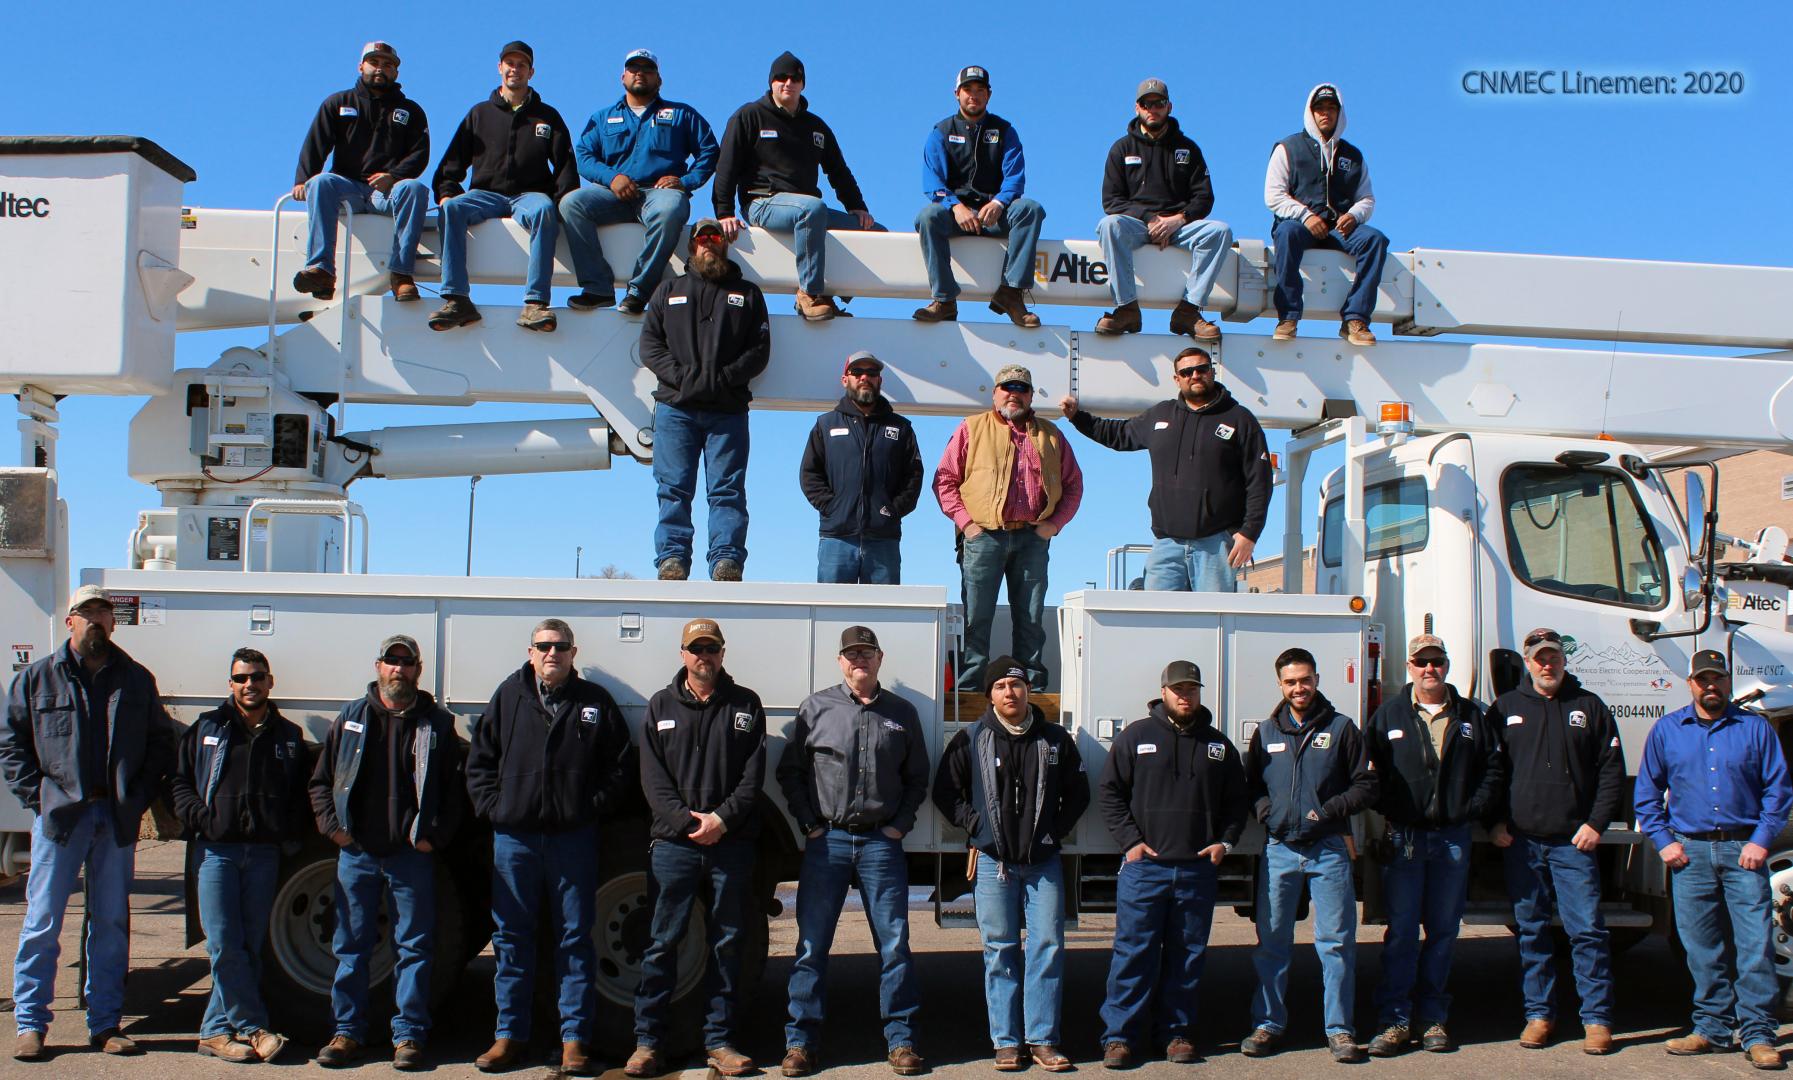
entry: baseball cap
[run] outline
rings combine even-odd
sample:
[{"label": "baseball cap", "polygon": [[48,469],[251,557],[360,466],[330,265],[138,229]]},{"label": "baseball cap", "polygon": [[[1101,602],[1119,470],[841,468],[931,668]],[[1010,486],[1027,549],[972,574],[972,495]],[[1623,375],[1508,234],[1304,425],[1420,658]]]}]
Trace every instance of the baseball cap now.
[{"label": "baseball cap", "polygon": [[1694,676],[1707,672],[1717,672],[1723,674],[1729,674],[1729,669],[1725,657],[1716,650],[1701,650],[1694,653],[1691,660],[1689,676]]},{"label": "baseball cap", "polygon": [[1541,627],[1533,630],[1526,635],[1523,642],[1523,654],[1525,659],[1531,659],[1541,652],[1553,649],[1559,652],[1564,652],[1561,635],[1551,628]]},{"label": "baseball cap", "polygon": [[625,67],[634,62],[643,62],[657,69],[658,65],[657,55],[650,50],[643,48],[638,48],[627,53],[624,60]]},{"label": "baseball cap", "polygon": [[85,585],[78,588],[70,598],[67,609],[67,614],[74,614],[79,608],[88,603],[97,601],[104,604],[109,609],[113,608],[114,604],[106,593],[100,587],[93,585]]},{"label": "baseball cap", "polygon": [[1169,664],[1164,668],[1160,683],[1161,687],[1175,686],[1181,683],[1191,682],[1199,687],[1203,685],[1199,668],[1194,662],[1180,659]]},{"label": "baseball cap", "polygon": [[840,641],[840,652],[844,652],[850,649],[862,647],[880,648],[875,632],[869,628],[861,625],[847,627],[842,633]]},{"label": "baseball cap", "polygon": [[1136,102],[1144,97],[1155,94],[1170,98],[1166,83],[1162,80],[1154,77],[1143,80],[1138,86],[1136,93]]},{"label": "baseball cap", "polygon": [[368,57],[377,55],[389,57],[395,64],[400,62],[400,58],[393,46],[387,42],[380,40],[375,40],[364,43],[361,58],[364,62]]},{"label": "baseball cap", "polygon": [[1031,389],[1035,384],[1031,372],[1027,367],[1017,364],[1008,364],[997,371],[994,383],[999,387],[1006,383],[1013,382],[1023,382]]},{"label": "baseball cap", "polygon": [[858,350],[848,356],[845,361],[843,368],[843,374],[850,373],[856,364],[868,364],[874,366],[881,372],[885,366],[874,354],[867,350]]},{"label": "baseball cap", "polygon": [[692,239],[705,235],[715,235],[720,236],[725,235],[720,223],[714,218],[704,218],[692,225],[691,234]]},{"label": "baseball cap", "polygon": [[1329,101],[1337,105],[1340,100],[1336,88],[1331,84],[1323,84],[1316,89],[1310,101],[1310,108],[1316,104]]},{"label": "baseball cap", "polygon": [[1444,642],[1440,637],[1429,633],[1422,633],[1410,639],[1407,650],[1407,656],[1410,660],[1426,649],[1435,649],[1448,655]]},{"label": "baseball cap", "polygon": [[710,640],[719,645],[726,643],[719,625],[715,620],[704,618],[697,618],[686,623],[681,633],[681,648],[685,648],[698,641]]},{"label": "baseball cap", "polygon": [[995,683],[1006,678],[1017,678],[1026,683],[1028,679],[1027,671],[1021,663],[1012,657],[1007,655],[997,657],[985,665],[982,677],[983,690],[986,696],[990,693]]},{"label": "baseball cap", "polygon": [[983,66],[970,65],[959,70],[954,86],[955,91],[968,82],[983,82],[987,88],[990,84],[989,74]]},{"label": "baseball cap", "polygon": [[513,40],[502,47],[499,54],[500,61],[512,53],[519,53],[525,56],[533,67],[534,53],[532,47],[520,40]]},{"label": "baseball cap", "polygon": [[404,634],[393,634],[385,638],[380,645],[378,655],[383,658],[395,644],[408,649],[414,658],[421,658],[421,653],[416,641],[412,636]]}]

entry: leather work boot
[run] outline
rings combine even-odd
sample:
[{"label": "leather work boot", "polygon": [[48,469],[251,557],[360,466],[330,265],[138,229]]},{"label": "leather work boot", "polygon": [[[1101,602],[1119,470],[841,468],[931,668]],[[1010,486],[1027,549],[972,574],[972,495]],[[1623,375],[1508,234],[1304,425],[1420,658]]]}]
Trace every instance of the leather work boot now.
[{"label": "leather work boot", "polygon": [[593,1071],[591,1058],[581,1040],[563,1041],[561,1064],[561,1070],[563,1074],[579,1076],[591,1075]]},{"label": "leather work boot", "polygon": [[1105,1069],[1120,1070],[1132,1067],[1134,1060],[1130,1046],[1125,1041],[1112,1041],[1105,1045],[1102,1058],[1102,1065]]},{"label": "leather work boot", "polygon": [[993,312],[1007,316],[1014,325],[1024,328],[1038,328],[1041,324],[1041,319],[1026,308],[1022,290],[1005,284],[998,287],[988,306]]},{"label": "leather work boot", "polygon": [[610,307],[615,304],[614,293],[607,291],[592,292],[582,291],[567,299],[567,304],[570,309],[578,311],[587,311]]},{"label": "leather work boot", "polygon": [[557,318],[547,303],[527,300],[517,320],[518,327],[539,332],[553,332],[557,327]]},{"label": "leather work boot", "polygon": [[1328,1037],[1328,1048],[1334,1060],[1340,1063],[1358,1063],[1365,1059],[1364,1049],[1358,1045],[1352,1035],[1342,1032]]},{"label": "leather work boot", "polygon": [[1351,319],[1342,324],[1340,330],[1340,337],[1345,339],[1352,345],[1362,347],[1370,347],[1376,344],[1377,340],[1363,320]]},{"label": "leather work boot", "polygon": [[1259,1027],[1239,1043],[1242,1054],[1249,1057],[1264,1057],[1275,1053],[1282,1041],[1282,1034],[1265,1027]]},{"label": "leather work boot", "polygon": [[623,1070],[628,1077],[647,1078],[662,1076],[664,1070],[663,1063],[655,1047],[638,1045],[626,1062]]},{"label": "leather work boot", "polygon": [[1587,1054],[1597,1056],[1609,1054],[1613,1048],[1612,1032],[1608,1025],[1596,1024],[1587,1024],[1584,1029],[1584,1040],[1583,1051]]},{"label": "leather work boot", "polygon": [[1446,1029],[1442,1023],[1433,1023],[1425,1029],[1422,1038],[1422,1047],[1426,1052],[1441,1053],[1449,1053],[1454,1051],[1455,1047]]},{"label": "leather work boot", "polygon": [[318,1065],[328,1068],[342,1068],[351,1065],[360,1055],[361,1045],[355,1040],[343,1035],[336,1035],[318,1053],[315,1060]]},{"label": "leather work boot", "polygon": [[262,1061],[271,1062],[284,1051],[288,1040],[284,1036],[261,1028],[245,1038],[239,1037],[239,1041],[246,1041],[254,1050],[256,1054]]},{"label": "leather work boot", "polygon": [[317,299],[329,300],[334,297],[336,282],[335,274],[321,267],[308,267],[295,274],[292,287],[298,292],[310,295]]},{"label": "leather work boot", "polygon": [[814,322],[825,321],[839,317],[851,317],[848,313],[841,309],[831,295],[818,295],[814,296],[799,290],[795,297],[795,310],[805,320]]},{"label": "leather work boot", "polygon": [[90,1045],[109,1055],[122,1056],[137,1056],[144,1052],[138,1044],[116,1028],[111,1028],[90,1035]]},{"label": "leather work boot", "polygon": [[1199,1055],[1193,1043],[1185,1037],[1179,1036],[1173,1038],[1168,1042],[1165,1053],[1167,1061],[1174,1064],[1193,1064],[1199,1060]]},{"label": "leather work boot", "polygon": [[46,1058],[44,1032],[33,1030],[25,1030],[18,1033],[13,1054],[14,1059],[24,1061],[36,1061]]},{"label": "leather work boot", "polygon": [[483,317],[468,297],[451,296],[443,296],[444,304],[428,318],[428,326],[435,331],[446,331],[454,328],[479,322]]},{"label": "leather work boot", "polygon": [[958,314],[956,300],[932,300],[928,305],[913,312],[912,317],[915,321],[930,323],[956,321]]},{"label": "leather work boot", "polygon": [[1402,1052],[1411,1040],[1412,1032],[1407,1024],[1391,1024],[1371,1040],[1367,1048],[1369,1055],[1377,1057],[1393,1057]]},{"label": "leather work boot", "polygon": [[1199,307],[1184,300],[1178,302],[1170,317],[1169,330],[1172,335],[1182,336],[1187,335],[1200,342],[1214,342],[1219,340],[1221,336],[1220,328],[1202,316]]},{"label": "leather work boot", "polygon": [[1278,322],[1272,336],[1275,341],[1290,341],[1295,339],[1297,335],[1297,321],[1285,319]]},{"label": "leather work boot", "polygon": [[389,288],[394,300],[398,302],[414,302],[420,299],[420,294],[412,275],[395,272],[389,273]]},{"label": "leather work boot", "polygon": [[755,1065],[751,1058],[728,1044],[709,1048],[706,1053],[707,1065],[723,1076],[741,1076],[754,1071]]},{"label": "leather work boot", "polygon": [[634,291],[628,291],[618,303],[617,309],[620,313],[631,316],[637,316],[643,314],[647,305],[647,300]]},{"label": "leather work boot", "polygon": [[235,1040],[234,1036],[228,1033],[198,1040],[197,1051],[201,1056],[209,1056],[233,1063],[252,1063],[261,1059],[250,1045]]},{"label": "leather work boot", "polygon": [[1665,1043],[1664,1048],[1668,1054],[1676,1056],[1689,1056],[1709,1054],[1723,1051],[1729,1048],[1713,1042],[1697,1032],[1692,1032],[1688,1036],[1670,1039]]},{"label": "leather work boot", "polygon": [[1073,1067],[1072,1061],[1053,1044],[1035,1044],[1030,1047],[1032,1062],[1047,1072],[1069,1072]]},{"label": "leather work boot", "polygon": [[711,569],[711,581],[724,581],[737,582],[742,580],[743,568],[740,562],[732,559],[719,559]]},{"label": "leather work boot", "polygon": [[516,1065],[524,1055],[524,1045],[518,1040],[500,1037],[496,1039],[490,1048],[474,1060],[474,1065],[479,1071],[488,1072],[504,1071]]},{"label": "leather work boot", "polygon": [[1545,1019],[1528,1020],[1519,1039],[1520,1047],[1528,1049],[1540,1049],[1548,1046],[1553,1030],[1553,1022]]},{"label": "leather work boot", "polygon": [[1785,1068],[1785,1064],[1781,1054],[1777,1048],[1767,1043],[1757,1043],[1750,1046],[1746,1052],[1752,1067],[1764,1070],[1781,1070]]},{"label": "leather work boot", "polygon": [[658,564],[657,576],[659,580],[687,580],[689,575],[689,565],[683,561],[676,558],[667,558]]},{"label": "leather work boot", "polygon": [[1141,332],[1142,320],[1138,301],[1121,305],[1112,311],[1104,313],[1096,322],[1094,329],[1097,334],[1116,335]]},{"label": "leather work boot", "polygon": [[421,1048],[415,1041],[405,1040],[396,1044],[394,1048],[393,1069],[400,1071],[420,1071],[426,1067]]},{"label": "leather work boot", "polygon": [[994,1052],[994,1070],[999,1071],[1019,1071],[1022,1067],[1021,1047],[1016,1046],[997,1047]]},{"label": "leather work boot", "polygon": [[794,1045],[787,1048],[781,1063],[780,1070],[784,1077],[801,1077],[810,1075],[816,1068],[816,1059],[805,1046]]},{"label": "leather work boot", "polygon": [[925,1060],[910,1046],[899,1046],[889,1052],[887,1060],[894,1074],[901,1076],[917,1076],[926,1070]]}]

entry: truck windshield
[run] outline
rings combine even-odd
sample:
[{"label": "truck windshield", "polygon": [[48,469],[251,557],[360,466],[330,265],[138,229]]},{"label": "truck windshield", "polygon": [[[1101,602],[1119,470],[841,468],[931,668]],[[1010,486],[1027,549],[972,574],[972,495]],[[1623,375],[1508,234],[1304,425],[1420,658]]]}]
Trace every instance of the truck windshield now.
[{"label": "truck windshield", "polygon": [[1630,483],[1621,472],[1596,469],[1576,469],[1553,465],[1521,465],[1508,470],[1501,484],[1509,550],[1515,575],[1538,590],[1651,609],[1661,606],[1666,573],[1660,547]]}]

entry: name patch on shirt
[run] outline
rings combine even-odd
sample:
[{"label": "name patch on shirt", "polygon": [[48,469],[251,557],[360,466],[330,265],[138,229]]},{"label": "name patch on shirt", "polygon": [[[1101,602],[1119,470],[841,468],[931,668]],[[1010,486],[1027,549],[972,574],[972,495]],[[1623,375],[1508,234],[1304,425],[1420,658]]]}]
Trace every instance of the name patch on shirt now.
[{"label": "name patch on shirt", "polygon": [[1217,437],[1223,440],[1230,440],[1235,433],[1235,429],[1232,425],[1224,424],[1218,424],[1215,429],[1215,433]]},{"label": "name patch on shirt", "polygon": [[1312,741],[1312,746],[1317,749],[1326,749],[1330,747],[1332,741],[1330,732],[1321,732],[1315,734]]},{"label": "name patch on shirt", "polygon": [[537,123],[534,128],[536,137],[541,138],[549,138],[552,132],[552,128],[550,124],[544,123]]},{"label": "name patch on shirt", "polygon": [[685,304],[689,301],[687,296],[670,296],[667,302],[669,306],[673,306]]},{"label": "name patch on shirt", "polygon": [[364,733],[365,727],[362,723],[354,721],[346,721],[344,725],[346,731],[353,733]]},{"label": "name patch on shirt", "polygon": [[779,137],[779,133],[774,129],[762,129],[759,133],[759,137],[763,139],[775,139]]},{"label": "name patch on shirt", "polygon": [[1142,157],[1135,155],[1128,155],[1124,157],[1124,164],[1131,166],[1141,165],[1143,161]]},{"label": "name patch on shirt", "polygon": [[745,299],[744,294],[738,293],[731,293],[727,294],[727,305],[738,307],[744,307]]},{"label": "name patch on shirt", "polygon": [[1392,741],[1395,740],[1404,739],[1406,733],[1404,729],[1391,729],[1387,734],[1387,738]]},{"label": "name patch on shirt", "polygon": [[735,730],[740,731],[750,731],[752,727],[753,717],[750,712],[735,712],[733,719],[733,725]]},{"label": "name patch on shirt", "polygon": [[339,116],[344,117],[358,117],[358,109],[353,106],[344,105],[339,107]]},{"label": "name patch on shirt", "polygon": [[843,427],[831,428],[829,432],[830,437],[845,436],[850,435],[850,429]]},{"label": "name patch on shirt", "polygon": [[1265,750],[1270,753],[1277,753],[1286,751],[1287,747],[1286,742],[1276,742],[1265,744]]},{"label": "name patch on shirt", "polygon": [[408,110],[402,109],[395,109],[391,114],[393,122],[402,125],[407,125],[410,118],[410,114]]},{"label": "name patch on shirt", "polygon": [[662,731],[670,730],[676,727],[676,721],[672,719],[662,719],[657,722],[655,730]]},{"label": "name patch on shirt", "polygon": [[1156,753],[1158,748],[1154,743],[1142,743],[1137,746],[1136,750],[1136,754],[1141,755]]},{"label": "name patch on shirt", "polygon": [[1520,715],[1510,715],[1506,717],[1506,726],[1512,726],[1524,724],[1524,717]]},{"label": "name patch on shirt", "polygon": [[585,707],[581,709],[580,719],[582,723],[591,724],[595,724],[599,718],[599,710],[594,707]]},{"label": "name patch on shirt", "polygon": [[620,124],[624,123],[624,118],[620,117],[608,117],[606,123],[610,124]]},{"label": "name patch on shirt", "polygon": [[1162,430],[1167,429],[1170,425],[1168,421],[1158,421],[1154,423],[1154,430]]},{"label": "name patch on shirt", "polygon": [[208,746],[216,746],[220,744],[221,740],[219,736],[208,735],[203,737],[203,745]]},{"label": "name patch on shirt", "polygon": [[947,136],[948,142],[956,144],[963,144],[967,141],[965,136],[958,134],[952,134]]},{"label": "name patch on shirt", "polygon": [[1225,753],[1225,745],[1221,743],[1211,743],[1207,744],[1207,755],[1210,760],[1219,761],[1224,759]]},{"label": "name patch on shirt", "polygon": [[1587,717],[1584,711],[1578,710],[1572,710],[1569,715],[1568,722],[1571,727],[1584,728],[1587,726]]}]

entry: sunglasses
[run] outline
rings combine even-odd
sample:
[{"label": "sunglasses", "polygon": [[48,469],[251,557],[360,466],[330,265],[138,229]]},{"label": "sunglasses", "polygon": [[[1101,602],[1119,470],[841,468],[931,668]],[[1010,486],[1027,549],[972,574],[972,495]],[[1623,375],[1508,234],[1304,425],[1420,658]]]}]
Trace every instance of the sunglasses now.
[{"label": "sunglasses", "polygon": [[1552,642],[1560,644],[1563,638],[1555,631],[1543,631],[1531,634],[1523,641],[1523,647],[1529,648],[1542,642]]},{"label": "sunglasses", "polygon": [[388,654],[379,657],[380,662],[389,666],[401,668],[417,666],[420,661],[415,657],[402,654]]},{"label": "sunglasses", "polygon": [[1417,669],[1434,668],[1444,669],[1448,664],[1447,658],[1440,656],[1438,657],[1421,657],[1409,659],[1409,665]]},{"label": "sunglasses", "polygon": [[563,653],[571,651],[574,646],[572,642],[560,641],[541,641],[531,643],[532,649],[545,654],[551,652]]},{"label": "sunglasses", "polygon": [[1189,378],[1199,375],[1211,375],[1215,366],[1211,363],[1200,364],[1177,369],[1176,375],[1181,378]]},{"label": "sunglasses", "polygon": [[259,683],[267,681],[271,678],[270,673],[257,671],[245,673],[232,673],[229,677],[232,683],[240,685],[252,682]]},{"label": "sunglasses", "polygon": [[882,378],[882,369],[864,368],[857,368],[851,369],[846,373],[850,376],[861,378]]},{"label": "sunglasses", "polygon": [[843,651],[840,655],[851,661],[862,661],[871,659],[876,656],[877,650],[869,648],[857,648]]},{"label": "sunglasses", "polygon": [[1150,110],[1156,110],[1168,107],[1169,103],[1168,99],[1160,98],[1152,98],[1148,99],[1142,99],[1136,103],[1141,107]]},{"label": "sunglasses", "polygon": [[1026,383],[1018,381],[1010,381],[999,384],[999,389],[1010,393],[1031,394],[1034,388]]},{"label": "sunglasses", "polygon": [[713,643],[696,643],[685,647],[686,651],[692,654],[701,656],[721,654],[723,646]]}]

